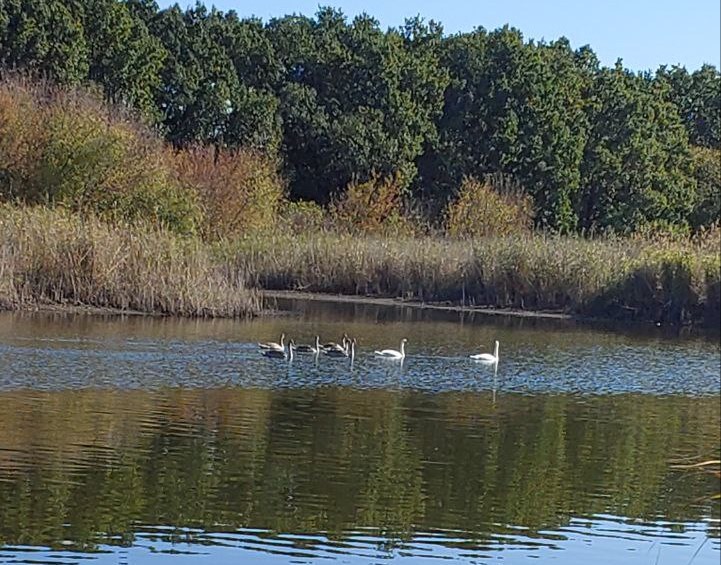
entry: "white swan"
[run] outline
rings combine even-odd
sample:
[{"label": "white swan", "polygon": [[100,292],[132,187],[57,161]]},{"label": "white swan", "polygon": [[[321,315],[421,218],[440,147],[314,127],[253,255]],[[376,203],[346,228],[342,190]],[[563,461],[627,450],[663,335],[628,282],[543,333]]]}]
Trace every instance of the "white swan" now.
[{"label": "white swan", "polygon": [[344,332],[341,344],[336,343],[331,341],[321,345],[321,349],[326,350],[334,350],[347,351],[349,342],[348,336]]},{"label": "white swan", "polygon": [[261,351],[262,355],[269,358],[283,359],[287,359],[289,361],[293,361],[294,356],[293,351],[295,347],[294,341],[291,339],[287,347],[287,353],[285,349],[265,349]]},{"label": "white swan", "polygon": [[400,343],[400,351],[389,349],[379,350],[373,351],[376,355],[384,358],[395,359],[405,359],[405,344],[409,341],[405,338],[403,338]]},{"label": "white swan", "polygon": [[297,345],[295,349],[297,353],[308,353],[317,354],[321,351],[319,340],[319,336],[315,336],[315,345],[309,345],[305,344]]},{"label": "white swan", "polygon": [[338,347],[324,350],[325,355],[336,358],[346,358],[350,357],[352,361],[355,356],[355,345],[356,341],[355,338],[351,340],[347,340],[347,344],[345,349]]},{"label": "white swan", "polygon": [[268,350],[276,350],[281,352],[285,352],[284,342],[285,334],[283,333],[280,337],[280,343],[272,342],[258,343],[258,345],[261,349]]},{"label": "white swan", "polygon": [[482,353],[471,355],[470,354],[470,358],[479,361],[486,363],[497,363],[499,359],[499,341],[495,340],[494,354]]}]

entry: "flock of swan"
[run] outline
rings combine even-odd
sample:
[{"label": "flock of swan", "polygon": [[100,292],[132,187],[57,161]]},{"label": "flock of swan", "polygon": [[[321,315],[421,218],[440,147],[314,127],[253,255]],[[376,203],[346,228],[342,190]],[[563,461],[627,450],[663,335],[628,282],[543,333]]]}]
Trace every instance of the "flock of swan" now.
[{"label": "flock of swan", "polygon": [[[356,338],[350,339],[345,333],[340,343],[332,342],[321,344],[319,336],[316,336],[314,344],[296,344],[292,338],[285,344],[285,334],[281,334],[279,342],[270,342],[258,343],[262,356],[292,361],[295,354],[304,354],[323,355],[336,358],[348,358],[353,361],[356,351]],[[392,349],[374,350],[375,357],[403,361],[406,357],[405,346],[408,340],[403,338],[400,343],[399,350]],[[493,354],[485,353],[471,354],[469,358],[482,363],[497,363],[499,359],[499,343],[496,339]]]}]

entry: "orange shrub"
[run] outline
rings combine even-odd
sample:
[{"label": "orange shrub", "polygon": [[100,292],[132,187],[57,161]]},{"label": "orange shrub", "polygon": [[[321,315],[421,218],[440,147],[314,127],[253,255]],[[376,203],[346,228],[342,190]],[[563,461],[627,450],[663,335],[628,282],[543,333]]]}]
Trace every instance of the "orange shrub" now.
[{"label": "orange shrub", "polygon": [[343,231],[351,231],[389,235],[394,234],[410,235],[414,231],[412,223],[402,213],[402,198],[406,183],[400,172],[390,176],[383,177],[375,175],[365,182],[354,182],[350,183],[341,197],[330,203],[329,213],[335,227]]},{"label": "orange shrub", "polygon": [[457,238],[469,238],[527,232],[533,228],[533,208],[532,199],[516,190],[506,190],[504,194],[495,189],[490,181],[481,182],[473,178],[464,178],[457,198],[447,206],[445,217],[445,228],[448,235]]},{"label": "orange shrub", "polygon": [[179,151],[174,156],[174,165],[178,181],[199,194],[204,213],[203,233],[207,238],[216,239],[274,227],[276,223],[280,206],[285,196],[285,185],[279,173],[276,160],[258,151],[246,149],[224,150],[211,147],[198,146]]}]

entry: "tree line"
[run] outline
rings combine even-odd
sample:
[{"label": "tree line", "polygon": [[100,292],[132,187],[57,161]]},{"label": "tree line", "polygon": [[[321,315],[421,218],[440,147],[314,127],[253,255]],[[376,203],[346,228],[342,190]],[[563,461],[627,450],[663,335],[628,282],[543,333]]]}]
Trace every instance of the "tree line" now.
[{"label": "tree line", "polygon": [[338,10],[323,7],[312,17],[293,15],[264,21],[202,6],[160,9],[153,0],[1,0],[0,5],[0,71],[23,70],[68,85],[95,84],[109,100],[132,107],[177,147],[201,144],[224,148],[245,147],[279,157],[293,199],[328,203],[350,183],[383,176],[399,178],[414,202],[444,202],[455,195],[464,178],[509,177],[532,198],[536,225],[562,231],[611,229],[624,232],[650,225],[697,228],[718,222],[721,205],[721,73],[709,64],[691,73],[682,67],[661,67],[655,72],[631,72],[621,64],[605,68],[588,45],[574,50],[565,38],[545,43],[525,40],[521,32],[511,27],[447,35],[440,24],[413,17],[399,27],[383,30],[377,20],[365,14],[349,20]]}]

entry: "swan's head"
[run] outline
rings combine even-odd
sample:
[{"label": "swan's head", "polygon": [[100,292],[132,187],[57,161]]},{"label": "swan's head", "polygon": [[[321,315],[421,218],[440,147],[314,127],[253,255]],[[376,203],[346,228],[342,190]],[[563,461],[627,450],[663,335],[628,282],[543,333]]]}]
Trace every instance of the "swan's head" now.
[{"label": "swan's head", "polygon": [[408,342],[407,338],[403,338],[400,342],[404,344]]}]

